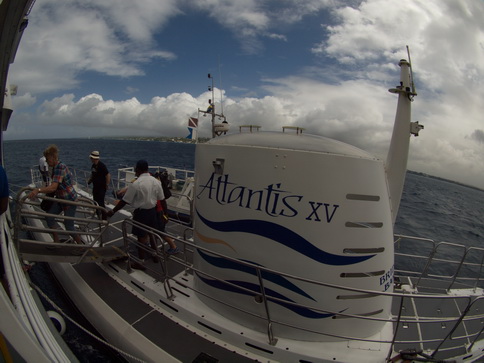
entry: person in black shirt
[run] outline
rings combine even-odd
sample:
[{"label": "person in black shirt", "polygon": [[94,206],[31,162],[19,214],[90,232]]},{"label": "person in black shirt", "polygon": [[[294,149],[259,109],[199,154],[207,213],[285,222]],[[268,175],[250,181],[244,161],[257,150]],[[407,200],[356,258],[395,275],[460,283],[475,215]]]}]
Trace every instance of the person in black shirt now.
[{"label": "person in black shirt", "polygon": [[[100,161],[100,155],[99,151],[92,151],[90,155],[90,159],[92,163],[91,170],[91,176],[87,184],[93,183],[93,197],[94,201],[98,203],[98,206],[105,207],[105,203],[104,201],[106,192],[109,186],[111,179],[110,174],[105,164]],[[104,212],[102,214],[102,218],[105,219],[107,218]]]}]

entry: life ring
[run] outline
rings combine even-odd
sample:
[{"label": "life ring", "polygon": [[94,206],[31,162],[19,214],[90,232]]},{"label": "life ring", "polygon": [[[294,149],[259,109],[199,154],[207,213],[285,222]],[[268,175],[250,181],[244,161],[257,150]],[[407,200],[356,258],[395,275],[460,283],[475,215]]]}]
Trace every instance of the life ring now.
[{"label": "life ring", "polygon": [[47,313],[53,323],[55,327],[62,336],[64,334],[66,330],[66,326],[65,321],[62,316],[58,313],[54,311],[47,311]]}]

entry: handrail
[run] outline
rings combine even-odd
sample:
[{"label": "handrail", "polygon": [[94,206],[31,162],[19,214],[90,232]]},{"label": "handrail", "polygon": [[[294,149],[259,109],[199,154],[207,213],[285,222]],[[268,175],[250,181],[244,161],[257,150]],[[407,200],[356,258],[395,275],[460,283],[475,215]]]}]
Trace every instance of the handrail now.
[{"label": "handrail", "polygon": [[[190,170],[174,168],[159,166],[149,166],[149,170],[154,173],[159,172],[163,170],[167,170],[171,174],[174,179],[179,180],[185,181],[190,177],[194,177],[194,171]],[[134,167],[128,167],[124,168],[118,168],[117,184],[116,185],[118,190],[126,186],[130,181],[126,180],[126,175],[130,175],[134,176],[135,174]]]},{"label": "handrail", "polygon": [[[181,193],[172,192],[172,196],[176,196],[180,199],[184,198],[187,199],[189,206],[189,217],[188,221],[185,221],[179,218],[171,218],[171,219],[176,221],[181,224],[188,225],[186,226],[191,226],[193,222],[193,216],[194,206],[193,197],[192,199],[189,195],[179,194]],[[171,211],[177,215],[179,214],[178,212],[172,209]]]},{"label": "handrail", "polygon": [[[147,252],[153,258],[158,260],[162,267],[162,270],[166,273],[160,275],[152,269],[152,273],[159,275],[168,299],[173,299],[174,297],[169,281],[167,260],[166,256],[159,253],[158,246],[164,246],[164,242],[160,234],[161,232],[127,217],[122,224],[122,230],[124,241],[124,250],[128,256],[128,269],[132,270],[131,263],[132,259],[139,263],[143,262],[130,253],[129,245],[131,244]],[[145,231],[149,234],[150,246],[140,243],[128,233],[128,226],[135,226],[140,229]]]},{"label": "handrail", "polygon": [[[95,237],[88,241],[85,245],[92,248],[97,242],[102,248],[103,242],[102,237],[108,229],[109,221],[101,219],[100,214],[95,212],[102,211],[106,212],[105,208],[99,206],[94,202],[81,196],[76,201],[72,201],[63,199],[50,197],[46,195],[37,195],[37,199],[53,201],[57,203],[82,207],[78,212],[82,214],[83,210],[87,210],[86,214],[91,215],[91,218],[83,218],[78,216],[72,217],[44,212],[40,210],[29,210],[24,209],[24,205],[28,205],[39,206],[40,202],[28,200],[28,192],[34,189],[31,187],[24,187],[19,190],[15,198],[16,208],[14,228],[14,243],[17,249],[20,250],[20,244],[21,240],[19,236],[20,230],[33,232],[66,234],[71,235],[88,236]],[[44,226],[40,227],[32,226],[22,223],[22,218],[27,218],[39,220],[45,219],[45,217],[53,217],[57,221],[63,222],[67,220],[74,220],[78,225],[83,226],[84,230],[79,230],[69,231],[61,229],[49,228]],[[82,262],[88,251],[86,248],[84,252],[80,257],[78,262]],[[88,226],[94,225],[93,224],[98,227],[94,228]],[[99,231],[95,230],[99,227]]]},{"label": "handrail", "polygon": [[[10,321],[8,329],[18,329],[20,333],[13,342],[18,347],[22,335],[25,344],[30,344],[29,349],[37,353],[39,361],[68,361],[68,357],[63,350],[57,343],[53,333],[46,322],[43,318],[37,302],[25,277],[25,272],[22,267],[22,262],[17,254],[15,250],[15,245],[12,241],[8,219],[10,218],[8,211],[0,216],[0,260],[3,259],[2,263],[8,284],[5,288],[10,293],[8,306],[2,304],[5,309],[1,312],[6,321]],[[7,297],[1,286],[3,297]],[[4,302],[8,301],[1,298]]]},{"label": "handrail", "polygon": [[[175,239],[177,243],[182,244],[184,250],[208,252],[213,255],[252,268],[258,278],[260,294],[246,288],[221,279],[198,269],[185,258],[170,256],[171,264],[181,266],[185,271],[209,277],[229,286],[252,295],[265,304],[265,312],[263,316],[229,305],[225,302],[207,295],[193,287],[188,287],[197,293],[251,316],[264,320],[267,327],[267,337],[270,344],[274,344],[277,340],[272,331],[273,323],[331,337],[368,342],[378,342],[390,345],[390,351],[395,344],[412,343],[418,344],[433,343],[439,344],[448,339],[453,339],[449,333],[446,337],[438,337],[430,339],[419,338],[412,341],[404,341],[398,338],[399,333],[405,325],[414,323],[425,324],[441,323],[446,324],[453,324],[451,331],[455,332],[460,323],[484,319],[484,314],[469,315],[470,307],[474,305],[480,298],[471,295],[455,296],[443,293],[439,294],[423,294],[416,291],[388,292],[375,291],[358,288],[339,286],[296,276],[266,268],[212,251],[187,240],[142,225],[127,218],[123,223],[123,232],[125,236],[125,248],[128,252],[128,244],[131,243],[143,249],[150,255],[160,258],[163,268],[163,275],[160,275],[160,279],[163,283],[167,299],[176,299],[171,290],[171,280],[175,279],[174,267],[167,264],[167,255],[158,251],[157,247],[141,245],[128,234],[127,227],[133,225],[143,228],[157,240],[160,245],[165,244],[160,236],[166,235]],[[386,317],[365,316],[333,311],[328,311],[315,307],[279,299],[280,298],[265,295],[264,283],[262,277],[264,273],[276,274],[288,278],[308,283],[342,290],[401,299],[402,306],[405,299],[431,299],[463,301],[463,305],[467,308],[459,315],[445,317],[423,316],[414,317],[410,316],[402,316],[400,309],[397,315]],[[316,331],[292,325],[282,321],[274,321],[270,316],[270,305],[274,302],[283,302],[289,305],[311,309],[317,312],[334,314],[335,316],[360,319],[371,321],[392,322],[394,326],[394,332],[391,339],[377,340],[338,335]],[[475,333],[467,331],[465,337],[471,340],[483,332]],[[189,230],[193,233],[191,228],[185,228],[186,234]],[[132,259],[136,260],[136,256],[130,255]]]},{"label": "handrail", "polygon": [[[413,287],[418,288],[421,282],[425,277],[438,278],[444,280],[449,280],[449,284],[446,289],[450,290],[458,280],[462,284],[466,281],[474,281],[470,288],[477,289],[480,282],[482,282],[482,276],[484,268],[484,248],[478,247],[469,247],[459,244],[442,241],[438,243],[430,239],[396,234],[395,244],[396,248],[395,257],[406,257],[416,259],[426,259],[425,268],[421,271],[406,271],[400,270],[401,273],[412,274],[419,277]],[[415,251],[409,252],[398,252],[397,246],[401,244],[402,240],[409,240],[427,244],[430,251],[428,256],[415,255]],[[437,275],[428,273],[433,262],[445,263],[448,267],[449,264],[457,265],[455,272],[450,276]],[[459,250],[463,251],[458,255],[461,255],[460,259],[454,259],[457,254],[453,252],[452,259],[435,258],[438,250],[443,247],[453,248],[453,251]],[[474,276],[458,276],[464,267],[477,269]],[[474,256],[479,257],[481,253],[480,263],[468,261],[466,263],[466,258]]]}]

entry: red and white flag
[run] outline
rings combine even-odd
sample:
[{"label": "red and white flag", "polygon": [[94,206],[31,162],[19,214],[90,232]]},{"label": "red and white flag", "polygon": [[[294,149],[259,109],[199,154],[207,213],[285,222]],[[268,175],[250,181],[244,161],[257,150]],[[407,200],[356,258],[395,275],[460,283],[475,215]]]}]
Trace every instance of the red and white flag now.
[{"label": "red and white flag", "polygon": [[188,123],[188,127],[192,127],[197,128],[198,126],[198,118],[190,117]]}]

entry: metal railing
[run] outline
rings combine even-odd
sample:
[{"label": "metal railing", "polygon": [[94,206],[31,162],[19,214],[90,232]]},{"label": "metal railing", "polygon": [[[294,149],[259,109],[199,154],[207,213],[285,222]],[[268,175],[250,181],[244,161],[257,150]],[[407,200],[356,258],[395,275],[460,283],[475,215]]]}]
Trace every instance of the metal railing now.
[{"label": "metal railing", "polygon": [[[107,211],[88,198],[78,197],[77,201],[72,201],[58,198],[50,197],[46,195],[38,194],[36,200],[32,200],[28,199],[28,193],[34,189],[30,187],[26,187],[18,191],[15,201],[16,207],[14,226],[14,241],[18,251],[21,242],[29,240],[20,238],[20,231],[32,233],[41,233],[76,236],[83,236],[85,245],[92,247],[96,245],[103,246],[103,236],[108,229],[109,222],[101,218],[102,213],[97,213]],[[64,205],[77,206],[76,216],[72,217],[66,216],[62,214],[52,214],[41,210],[40,205],[42,200],[50,201]],[[52,217],[55,222],[64,224],[66,220],[73,221],[78,229],[71,231],[58,228],[51,228],[45,227],[44,222],[46,217]],[[79,263],[86,256],[87,250],[79,258]],[[24,221],[29,221],[29,223],[24,223]],[[35,208],[27,208],[31,206]]]},{"label": "metal railing", "polygon": [[[74,185],[78,188],[87,191],[89,190],[89,186],[88,182],[91,176],[91,171],[88,171],[80,169],[70,168],[74,181]],[[45,186],[45,183],[39,170],[38,167],[30,167],[31,176],[31,180],[33,184],[37,187]],[[112,178],[111,177],[110,186],[112,190],[116,190],[119,183],[116,179]]]},{"label": "metal railing", "polygon": [[[388,344],[390,357],[396,345],[410,345],[432,350],[432,356],[451,348],[443,348],[444,343],[451,340],[464,340],[463,347],[471,348],[481,335],[484,329],[473,331],[461,329],[465,332],[457,337],[456,333],[463,324],[484,321],[484,313],[475,312],[484,310],[484,298],[481,290],[474,286],[476,281],[480,281],[480,277],[473,277],[468,280],[473,282],[472,288],[458,295],[447,294],[445,289],[440,293],[418,293],[417,289],[423,277],[429,278],[429,266],[435,259],[435,252],[426,257],[415,255],[415,257],[424,259],[424,270],[419,273],[415,271],[404,271],[397,278],[402,281],[408,276],[408,289],[398,289],[394,292],[385,292],[339,286],[305,278],[265,268],[221,254],[197,245],[190,241],[147,228],[144,229],[151,234],[163,245],[160,236],[167,235],[175,239],[177,243],[183,245],[183,258],[170,256],[171,264],[166,263],[168,256],[157,248],[140,244],[127,234],[127,226],[136,223],[130,220],[125,220],[123,228],[126,243],[125,248],[129,249],[129,243],[144,249],[149,255],[158,257],[163,267],[163,273],[159,278],[165,286],[166,297],[172,300],[176,299],[171,290],[171,282],[176,280],[176,275],[182,271],[216,280],[231,290],[235,289],[249,295],[263,303],[265,314],[259,315],[208,295],[202,291],[186,286],[198,294],[240,312],[265,321],[268,342],[273,345],[277,340],[272,330],[275,324],[315,334],[346,340]],[[373,297],[384,296],[400,301],[400,309],[387,318],[325,310],[266,295],[263,276],[268,274],[276,275],[289,279],[319,286],[369,295]],[[332,314],[337,318],[349,318],[370,321],[393,322],[394,332],[391,339],[379,340],[340,335],[309,329],[272,318],[270,312],[273,303],[282,303],[300,308],[307,308],[319,313]],[[243,286],[232,283],[196,268],[187,257],[189,253],[193,255],[197,250],[244,266],[246,270],[253,270],[260,288],[257,293]],[[463,308],[455,315],[437,317],[430,315],[414,315],[402,314],[404,302],[414,305],[419,301],[424,302],[442,300],[452,301]],[[410,326],[416,324],[420,326],[440,324],[449,328],[441,331],[448,333],[428,338],[418,336],[411,340],[405,340],[399,335]],[[482,269],[482,263],[464,262],[463,258],[449,261],[458,265],[457,272],[450,276],[437,276],[441,279],[449,280],[448,290],[453,286],[458,272],[467,264]],[[414,238],[425,243],[430,243],[433,247],[432,251],[439,248],[440,244],[430,240]],[[396,243],[401,243],[402,239],[413,238],[406,236],[396,236]],[[463,256],[468,256],[470,252],[481,249],[467,248]],[[447,244],[460,249],[465,248],[461,245]],[[399,255],[407,257],[411,254],[397,254],[397,259]],[[191,228],[185,230],[192,234]],[[396,271],[397,275],[402,271]],[[129,256],[136,259],[134,255]]]},{"label": "metal railing", "polygon": [[[176,190],[180,190],[185,181],[189,178],[194,176],[194,171],[187,170],[167,167],[159,166],[150,166],[149,171],[153,174],[166,170],[173,181],[180,182],[180,186],[174,185],[172,189],[176,191]],[[121,189],[127,186],[135,177],[135,172],[134,167],[127,167],[118,169],[118,173],[116,181],[116,189]]]},{"label": "metal railing", "polygon": [[[194,172],[188,170],[172,168],[168,168],[160,166],[153,166],[149,169],[152,174],[166,170],[171,176],[173,184],[171,188],[172,198],[167,200],[169,208],[172,212],[170,218],[177,222],[182,223],[187,225],[191,225],[193,221],[193,201],[192,197],[181,193],[187,180],[194,177]],[[108,192],[106,195],[106,200],[113,204],[117,198],[116,193],[132,182],[135,177],[134,167],[127,167],[118,169],[117,177],[112,177],[110,184],[112,193]],[[91,172],[79,169],[71,168],[75,187],[88,192],[90,188],[88,181],[91,176]],[[37,187],[41,187],[45,185],[41,174],[37,166],[30,168],[32,183]],[[175,204],[179,204],[182,200],[186,200],[187,208],[176,208]],[[129,205],[125,209],[130,210]]]},{"label": "metal railing", "polygon": [[[411,264],[405,263],[406,269],[396,269],[401,275],[415,277],[414,287],[418,288],[426,278],[436,279],[449,284],[443,289],[450,290],[458,283],[462,289],[462,287],[470,288],[476,291],[478,287],[483,287],[484,248],[470,246],[442,241],[438,242],[427,238],[422,238],[403,235],[395,235],[395,253],[396,261],[409,259],[419,261],[419,263]],[[424,264],[423,270],[417,271],[408,270],[409,267],[414,267]],[[409,242],[418,244],[419,248],[405,248]],[[428,251],[427,255],[417,254],[416,250],[421,251]],[[454,271],[450,276],[449,271]],[[399,247],[402,243],[404,244],[401,248]]]}]

